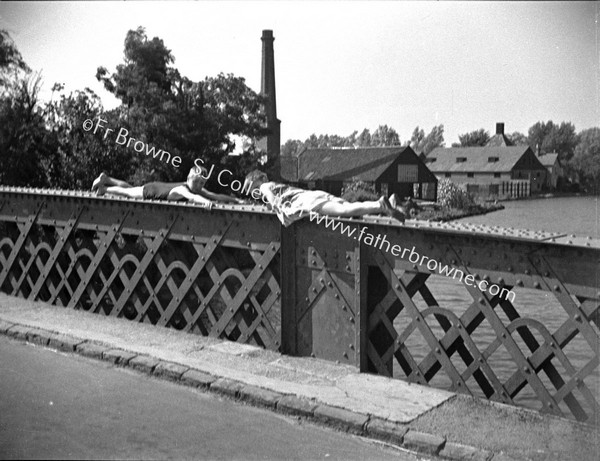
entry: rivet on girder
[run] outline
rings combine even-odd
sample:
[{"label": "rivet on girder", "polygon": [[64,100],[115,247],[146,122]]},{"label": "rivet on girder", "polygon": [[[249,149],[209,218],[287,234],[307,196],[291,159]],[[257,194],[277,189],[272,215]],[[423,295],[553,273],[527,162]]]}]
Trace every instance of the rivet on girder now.
[{"label": "rivet on girder", "polygon": [[500,284],[504,284],[505,282],[503,278],[501,277],[498,278],[498,283]]},{"label": "rivet on girder", "polygon": [[536,282],[533,284],[534,288],[539,289],[541,288],[541,286],[539,282]]},{"label": "rivet on girder", "polygon": [[355,323],[354,318],[355,317],[349,317],[350,324],[351,323]]},{"label": "rivet on girder", "polygon": [[480,297],[479,299],[479,303],[483,305],[485,305],[485,301],[483,297]]},{"label": "rivet on girder", "polygon": [[581,321],[581,316],[580,314],[576,314],[574,317],[575,320],[577,321]]},{"label": "rivet on girder", "polygon": [[554,285],[554,291],[559,292],[560,292],[560,287],[558,285]]},{"label": "rivet on girder", "polygon": [[523,281],[520,279],[517,279],[516,283],[518,287],[519,286],[523,287],[524,285]]}]

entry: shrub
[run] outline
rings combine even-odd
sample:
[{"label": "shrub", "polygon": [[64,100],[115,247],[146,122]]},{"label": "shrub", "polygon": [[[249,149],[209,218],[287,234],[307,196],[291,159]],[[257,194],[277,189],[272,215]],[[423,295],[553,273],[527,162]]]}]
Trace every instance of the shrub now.
[{"label": "shrub", "polygon": [[441,179],[438,183],[438,203],[445,208],[452,208],[464,210],[469,208],[475,204],[472,195],[456,184],[447,179]]},{"label": "shrub", "polygon": [[349,184],[348,184],[342,188],[342,198],[350,202],[376,200],[379,198],[378,194],[376,193],[374,185],[368,183],[364,181],[358,180],[354,180]]}]

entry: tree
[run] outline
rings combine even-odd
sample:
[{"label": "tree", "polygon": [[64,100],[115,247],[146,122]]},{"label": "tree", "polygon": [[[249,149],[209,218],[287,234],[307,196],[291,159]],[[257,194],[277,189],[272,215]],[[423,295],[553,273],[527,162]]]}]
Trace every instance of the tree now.
[{"label": "tree", "polygon": [[417,126],[414,130],[412,135],[410,144],[413,150],[418,154],[422,152],[426,155],[436,148],[444,145],[444,139],[443,135],[444,131],[444,125],[442,124],[433,127],[429,134],[425,135],[425,131]]},{"label": "tree", "polygon": [[[233,165],[235,174],[245,174],[240,168],[255,168],[263,155],[252,142],[244,142],[245,152],[235,162],[226,157],[235,150],[235,138],[248,140],[262,138],[266,133],[264,112],[262,108],[265,102],[264,98],[248,88],[243,78],[221,73],[215,77],[206,77],[203,81],[195,82],[181,75],[172,65],[176,59],[160,38],[148,39],[143,27],[127,32],[124,47],[124,63],[117,66],[115,72],[110,75],[106,68],[99,66],[96,77],[104,84],[106,89],[121,100],[119,126],[124,127],[137,139],[167,151],[182,158],[181,171],[191,166],[195,158],[202,158],[206,164]],[[148,172],[137,179],[181,179],[182,173],[171,165],[131,151],[137,172]],[[209,186],[221,188],[212,177]]]},{"label": "tree", "polygon": [[30,72],[30,69],[23,59],[21,54],[16,47],[12,39],[7,31],[0,29],[0,85],[5,85],[10,77],[17,75],[19,71],[26,72]]},{"label": "tree", "polygon": [[481,129],[460,135],[459,136],[459,144],[454,143],[451,147],[460,147],[481,146],[485,146],[490,139],[490,135],[489,132],[482,128]]},{"label": "tree", "polygon": [[48,178],[46,174],[46,168],[51,161],[54,149],[52,144],[49,140],[42,109],[38,100],[41,78],[39,74],[29,74],[12,82],[5,82],[5,90],[0,100],[0,184],[19,186],[27,186],[42,187],[48,185]]},{"label": "tree", "polygon": [[38,101],[41,84],[41,76],[31,72],[6,30],[0,30],[0,184],[8,184],[18,186],[45,186],[48,182],[46,167],[50,163],[54,148],[48,138],[48,131],[45,124],[43,109]]},{"label": "tree", "polygon": [[527,136],[522,133],[516,131],[511,134],[508,134],[507,137],[512,143],[513,145],[518,146],[525,146],[529,145],[529,142]]},{"label": "tree", "polygon": [[295,140],[289,139],[285,144],[281,146],[281,155],[284,156],[292,156],[299,152],[302,147],[303,143],[299,140]]},{"label": "tree", "polygon": [[567,165],[570,169],[574,170],[579,174],[581,181],[592,193],[596,194],[600,193],[600,128],[596,127],[584,130],[578,134],[579,142],[574,151],[574,155]]},{"label": "tree", "polygon": [[528,135],[529,145],[536,150],[539,148],[542,152],[558,152],[560,160],[569,160],[573,155],[578,141],[574,125],[570,122],[561,122],[561,125],[554,124],[551,120],[545,123],[543,122],[538,122],[529,128]]},{"label": "tree", "polygon": [[385,125],[380,125],[373,133],[371,136],[370,146],[397,146],[401,145],[399,136],[397,132],[392,128]]}]

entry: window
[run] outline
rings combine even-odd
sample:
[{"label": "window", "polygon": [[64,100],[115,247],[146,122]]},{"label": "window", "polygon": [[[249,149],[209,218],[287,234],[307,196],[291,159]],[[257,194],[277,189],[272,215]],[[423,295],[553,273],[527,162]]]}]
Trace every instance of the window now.
[{"label": "window", "polygon": [[467,173],[467,177],[472,178],[474,177],[474,173]]},{"label": "window", "polygon": [[445,173],[445,177],[449,178],[450,176],[451,178],[451,173]]},{"label": "window", "polygon": [[501,177],[501,173],[494,173],[494,177],[496,178],[500,178]]},{"label": "window", "polygon": [[457,157],[456,159],[456,163],[461,163],[466,162],[467,158],[465,157]]},{"label": "window", "polygon": [[398,182],[403,183],[409,183],[407,182],[413,183],[418,182],[418,165],[413,165],[408,164],[404,165],[398,165]]},{"label": "window", "polygon": [[488,157],[488,162],[491,163],[497,162],[499,161],[499,157]]}]

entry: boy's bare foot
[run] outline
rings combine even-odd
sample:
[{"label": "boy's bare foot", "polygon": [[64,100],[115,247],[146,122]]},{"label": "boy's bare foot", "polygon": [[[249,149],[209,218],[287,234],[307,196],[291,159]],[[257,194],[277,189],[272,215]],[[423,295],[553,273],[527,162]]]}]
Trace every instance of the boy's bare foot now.
[{"label": "boy's bare foot", "polygon": [[[91,190],[93,191],[97,189],[102,186],[104,186],[108,177],[103,171],[94,181]],[[105,191],[100,194],[98,195],[103,195]]]},{"label": "boy's bare foot", "polygon": [[106,192],[107,186],[103,185],[105,184],[101,184],[96,186],[96,194],[97,196],[101,196],[105,194]]},{"label": "boy's bare foot", "polygon": [[389,198],[389,202],[393,208],[397,208],[399,205],[399,199],[396,193],[393,193]]},{"label": "boy's bare foot", "polygon": [[380,205],[381,203],[382,211],[389,216],[403,223],[405,222],[406,217],[404,213],[397,209],[393,207],[387,197],[383,196],[379,200]]}]

